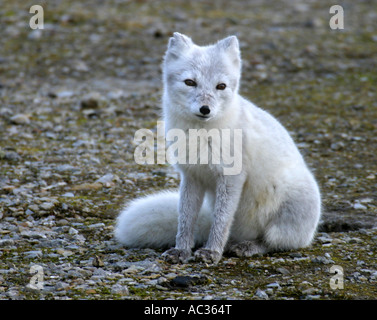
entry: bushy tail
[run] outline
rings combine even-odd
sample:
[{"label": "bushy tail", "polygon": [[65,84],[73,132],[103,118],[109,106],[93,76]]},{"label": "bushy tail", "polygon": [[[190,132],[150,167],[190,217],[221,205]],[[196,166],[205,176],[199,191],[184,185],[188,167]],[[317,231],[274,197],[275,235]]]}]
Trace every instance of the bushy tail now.
[{"label": "bushy tail", "polygon": [[[174,247],[177,230],[178,220],[178,208],[179,196],[178,192],[165,191],[159,193],[140,198],[133,201],[125,208],[121,212],[117,219],[117,224],[115,230],[115,236],[118,241],[128,247],[133,248],[163,248]],[[205,201],[199,214],[195,230],[195,242],[196,246],[204,244],[208,237],[209,231],[212,221],[210,207]]]}]

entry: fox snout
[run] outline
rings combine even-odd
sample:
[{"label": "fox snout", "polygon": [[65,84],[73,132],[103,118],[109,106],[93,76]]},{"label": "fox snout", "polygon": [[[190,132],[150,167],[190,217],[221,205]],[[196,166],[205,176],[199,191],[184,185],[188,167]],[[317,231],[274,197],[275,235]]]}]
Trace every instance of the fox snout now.
[{"label": "fox snout", "polygon": [[202,105],[199,109],[199,113],[196,113],[196,116],[200,118],[207,119],[211,118],[210,117],[210,115],[211,111],[209,106],[207,105]]},{"label": "fox snout", "polygon": [[200,112],[203,116],[204,114],[204,116],[209,114],[210,113],[210,109],[208,105],[203,105],[202,107],[201,105]]},{"label": "fox snout", "polygon": [[198,117],[207,119],[214,116],[216,112],[215,113],[216,103],[215,99],[212,94],[207,93],[203,93],[196,97],[196,103],[194,104],[195,112],[194,110],[195,113]]}]

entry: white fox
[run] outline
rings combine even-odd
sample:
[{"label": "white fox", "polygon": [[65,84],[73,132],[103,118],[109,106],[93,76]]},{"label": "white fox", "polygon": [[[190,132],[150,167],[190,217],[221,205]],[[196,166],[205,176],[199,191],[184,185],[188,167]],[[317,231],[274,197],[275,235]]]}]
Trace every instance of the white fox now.
[{"label": "white fox", "polygon": [[[218,263],[225,250],[241,257],[248,257],[260,253],[301,248],[309,245],[313,239],[321,214],[321,202],[319,189],[315,180],[290,136],[281,124],[269,114],[245,99],[238,94],[241,72],[241,61],[238,39],[234,36],[227,37],[216,44],[202,47],[194,44],[190,38],[176,32],[170,40],[163,64],[163,114],[166,130],[178,128],[186,132],[190,129],[242,129],[242,171],[235,175],[224,175],[222,164],[175,164],[181,176],[179,192],[167,191],[144,197],[131,202],[119,215],[114,234],[118,241],[129,247],[172,248],[163,253],[164,260],[174,263],[185,263],[192,259],[209,263]],[[195,252],[192,258],[192,249],[200,247]],[[212,144],[212,148],[221,147]]]}]

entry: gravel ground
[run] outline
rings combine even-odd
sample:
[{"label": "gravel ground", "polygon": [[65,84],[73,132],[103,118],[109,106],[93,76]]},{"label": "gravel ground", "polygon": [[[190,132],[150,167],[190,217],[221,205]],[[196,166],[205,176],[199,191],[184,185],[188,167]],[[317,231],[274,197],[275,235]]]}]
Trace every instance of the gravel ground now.
[{"label": "gravel ground", "polygon": [[[0,299],[364,299],[377,299],[377,265],[376,252],[377,230],[377,113],[376,92],[377,20],[376,1],[344,2],[345,30],[331,30],[328,25],[330,4],[325,1],[280,1],[279,5],[262,1],[232,1],[232,7],[226,2],[199,1],[192,4],[181,0],[172,2],[154,1],[111,1],[95,6],[88,1],[41,1],[45,11],[45,30],[31,30],[28,25],[31,16],[23,1],[10,1],[1,5],[0,78]],[[243,259],[225,256],[217,266],[201,264],[169,265],[160,259],[161,251],[128,249],[117,244],[113,237],[114,221],[123,203],[148,192],[178,187],[179,176],[166,165],[140,166],[133,161],[133,134],[140,128],[154,129],[160,113],[159,104],[161,92],[160,63],[169,37],[173,31],[188,33],[201,45],[233,33],[239,37],[243,55],[243,73],[242,94],[275,115],[290,131],[319,181],[322,190],[324,212],[322,224],[312,246],[304,249]]]}]

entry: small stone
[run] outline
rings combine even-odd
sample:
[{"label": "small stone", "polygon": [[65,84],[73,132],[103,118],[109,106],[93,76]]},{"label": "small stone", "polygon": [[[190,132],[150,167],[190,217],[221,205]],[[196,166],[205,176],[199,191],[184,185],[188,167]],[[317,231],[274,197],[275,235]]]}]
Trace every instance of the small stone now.
[{"label": "small stone", "polygon": [[204,284],[208,282],[208,278],[205,276],[178,276],[176,277],[170,281],[169,285],[174,288],[178,287],[179,288],[188,288],[194,285],[200,285]]},{"label": "small stone", "polygon": [[267,287],[270,288],[278,288],[276,289],[280,288],[280,286],[278,282],[275,282],[267,284]]},{"label": "small stone", "polygon": [[123,271],[123,274],[134,274],[139,272],[145,269],[139,266],[131,265],[131,266]]},{"label": "small stone", "polygon": [[255,293],[256,296],[262,299],[267,299],[269,298],[267,293],[259,288],[258,288]]},{"label": "small stone", "polygon": [[50,210],[55,207],[55,204],[51,202],[45,202],[39,205],[39,207],[43,210]]},{"label": "small stone", "polygon": [[76,235],[80,232],[78,230],[72,227],[70,227],[68,233],[71,235]]},{"label": "small stone", "polygon": [[[154,286],[156,287],[155,288],[162,291],[167,291],[170,290],[166,287],[162,286],[158,284]],[[204,298],[204,300],[208,300],[209,299]]]},{"label": "small stone", "polygon": [[282,274],[285,275],[291,274],[289,273],[291,272],[287,269],[283,267],[279,267],[278,269],[277,267],[277,271]]},{"label": "small stone", "polygon": [[127,286],[117,283],[118,284],[114,284],[111,288],[111,292],[114,294],[127,295],[129,295],[129,291]]},{"label": "small stone", "polygon": [[58,165],[55,169],[57,170],[55,171],[62,172],[68,172],[79,171],[79,169],[71,165],[67,164],[62,164],[64,165]]},{"label": "small stone", "polygon": [[24,114],[16,114],[10,118],[10,120],[13,124],[22,125],[28,124],[30,123],[30,119],[28,115]]},{"label": "small stone", "polygon": [[95,294],[97,291],[94,289],[88,289],[84,292],[87,294]]},{"label": "small stone", "polygon": [[39,210],[39,206],[35,204],[31,204],[33,205],[29,205],[28,208],[29,209],[34,212],[38,212]]},{"label": "small stone", "polygon": [[38,250],[34,250],[36,251],[28,251],[24,252],[25,256],[25,259],[33,259],[42,257],[42,251]]},{"label": "small stone", "polygon": [[178,276],[174,278],[170,281],[170,284],[174,287],[186,288],[191,286],[192,284],[192,277],[188,276]]},{"label": "small stone", "polygon": [[23,230],[20,234],[23,238],[30,239],[46,239],[46,235],[43,233],[37,231]]},{"label": "small stone", "polygon": [[99,115],[99,111],[95,109],[86,109],[82,111],[84,115],[88,118],[94,118],[98,116]]},{"label": "small stone", "polygon": [[177,274],[175,273],[169,273],[164,276],[169,280],[173,279],[177,277]]},{"label": "small stone", "polygon": [[318,292],[318,289],[313,287],[309,287],[305,289],[303,289],[301,290],[302,294],[309,295],[311,295]]},{"label": "small stone", "polygon": [[96,267],[102,267],[104,266],[104,262],[101,259],[101,258],[96,255],[93,260],[92,263],[93,266]]},{"label": "small stone", "polygon": [[15,244],[14,240],[10,239],[0,239],[0,247],[7,246],[11,246]]},{"label": "small stone", "polygon": [[333,263],[333,260],[327,258],[322,256],[317,256],[319,257],[314,257],[312,260],[311,258],[311,262],[316,263],[324,264],[328,264]]},{"label": "small stone", "polygon": [[72,97],[75,93],[72,91],[64,90],[62,91],[49,93],[50,98],[51,97],[66,98]]},{"label": "small stone", "polygon": [[363,198],[359,200],[361,204],[362,203],[373,203],[374,200],[371,198]]},{"label": "small stone", "polygon": [[91,92],[86,95],[85,95],[81,101],[81,108],[84,109],[95,109],[103,107],[106,105],[106,99],[98,92]]},{"label": "small stone", "polygon": [[334,142],[336,143],[332,143],[330,147],[332,150],[337,151],[343,150],[345,148],[345,144],[342,142]]},{"label": "small stone", "polygon": [[355,237],[351,237],[353,238],[350,238],[348,242],[351,243],[362,243],[363,242],[362,239]]},{"label": "small stone", "polygon": [[119,180],[119,178],[111,173],[109,173],[96,180],[95,183],[100,183],[102,184],[106,187],[110,187],[115,184],[112,182],[118,178]]},{"label": "small stone", "polygon": [[30,31],[28,35],[28,39],[33,40],[39,40],[42,36],[42,30],[40,29],[35,29],[31,31]]},{"label": "small stone", "polygon": [[56,224],[56,225],[62,227],[60,226],[65,226],[69,224],[68,220],[64,219],[61,219],[57,221]]},{"label": "small stone", "polygon": [[331,243],[332,241],[332,239],[327,237],[322,236],[318,236],[320,237],[317,237],[317,241],[318,240],[322,243]]},{"label": "small stone", "polygon": [[8,108],[4,107],[3,107],[1,108],[0,109],[0,116],[5,117],[10,117],[12,114],[12,110]]},{"label": "small stone", "polygon": [[17,161],[21,160],[21,157],[17,152],[11,151],[4,153],[4,159],[10,161]]},{"label": "small stone", "polygon": [[56,250],[57,253],[65,257],[66,257],[70,256],[74,254],[75,253],[70,250],[68,250],[60,248]]},{"label": "small stone", "polygon": [[11,193],[16,187],[17,186],[10,185],[6,185],[2,187],[2,190],[7,193]]},{"label": "small stone", "polygon": [[62,194],[62,197],[74,197],[75,196],[74,193],[70,192],[65,192],[67,193]]},{"label": "small stone", "polygon": [[92,224],[87,227],[90,229],[101,229],[105,227],[105,224],[103,223],[95,223],[97,224]]},{"label": "small stone", "polygon": [[84,61],[78,60],[80,61],[76,61],[74,65],[74,69],[81,72],[87,72],[89,71],[89,67],[87,65]]},{"label": "small stone", "polygon": [[85,190],[95,190],[103,188],[103,184],[98,182],[93,182],[95,183],[84,183],[80,185],[77,185],[72,187],[72,190],[76,191]]},{"label": "small stone", "polygon": [[62,291],[67,289],[71,286],[67,283],[62,281],[60,282],[58,282],[55,286],[55,290],[60,291]]},{"label": "small stone", "polygon": [[366,206],[360,203],[355,203],[353,206],[354,209],[359,210],[366,210],[367,208]]}]

